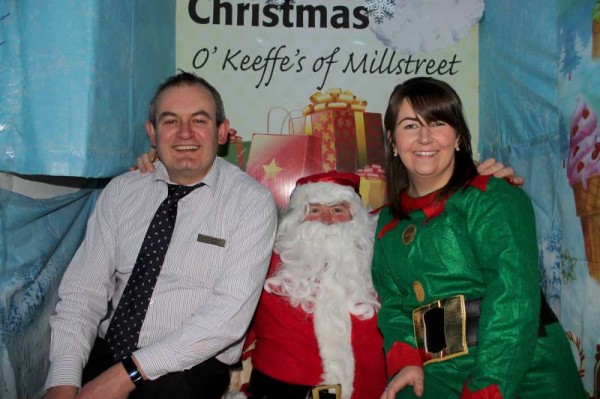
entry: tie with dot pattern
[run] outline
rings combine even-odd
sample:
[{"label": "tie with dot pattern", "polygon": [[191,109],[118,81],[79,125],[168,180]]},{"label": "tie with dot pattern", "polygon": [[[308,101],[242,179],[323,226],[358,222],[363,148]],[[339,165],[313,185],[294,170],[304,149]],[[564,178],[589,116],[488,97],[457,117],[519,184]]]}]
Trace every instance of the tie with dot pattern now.
[{"label": "tie with dot pattern", "polygon": [[168,185],[168,195],[158,208],[150,224],[130,277],[114,313],[106,334],[105,338],[114,361],[119,360],[129,355],[136,349],[141,329],[159,273],[163,264],[173,231],[177,214],[178,201],[196,188],[205,184],[201,184],[193,186]]}]

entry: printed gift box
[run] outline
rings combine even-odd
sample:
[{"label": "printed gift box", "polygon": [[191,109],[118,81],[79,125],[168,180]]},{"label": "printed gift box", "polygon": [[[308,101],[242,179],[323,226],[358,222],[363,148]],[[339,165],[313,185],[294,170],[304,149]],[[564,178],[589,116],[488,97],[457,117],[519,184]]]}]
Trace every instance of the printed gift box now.
[{"label": "printed gift box", "polygon": [[363,168],[356,171],[356,174],[360,176],[360,184],[359,189],[362,200],[364,206],[374,210],[377,209],[383,205],[386,199],[387,189],[384,170],[380,165],[368,165]]},{"label": "printed gift box", "polygon": [[356,136],[356,130],[353,111],[348,109],[331,109],[314,113],[310,115],[310,121],[311,135],[321,138],[321,153],[323,161],[323,171],[329,171],[333,170],[348,171],[355,170],[358,166],[358,150]]},{"label": "printed gift box", "polygon": [[361,99],[348,90],[330,89],[325,92],[316,92],[310,98],[310,104],[302,110],[305,116],[304,129],[305,134],[317,136],[322,138],[323,171],[335,170],[352,172],[369,164],[383,164],[385,160],[384,135],[381,114],[377,113],[365,112],[367,102]]},{"label": "printed gift box", "polygon": [[384,130],[382,116],[380,113],[368,112],[363,112],[366,145],[365,148],[366,154],[364,155],[365,163],[360,162],[362,158],[359,152],[359,168],[363,168],[369,165],[385,165],[386,159],[385,131]]},{"label": "printed gift box", "polygon": [[243,170],[245,170],[246,164],[248,157],[251,141],[243,141],[243,138],[237,135],[237,131],[234,129],[230,129],[228,135],[228,140],[227,144],[221,145],[218,150],[218,155]]}]

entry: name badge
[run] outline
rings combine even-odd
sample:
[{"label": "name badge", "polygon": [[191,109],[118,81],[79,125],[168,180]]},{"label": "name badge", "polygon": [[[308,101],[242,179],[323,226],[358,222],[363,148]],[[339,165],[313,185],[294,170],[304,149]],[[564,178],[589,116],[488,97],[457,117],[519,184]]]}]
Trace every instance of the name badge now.
[{"label": "name badge", "polygon": [[197,239],[198,242],[200,242],[221,247],[225,247],[226,243],[226,239],[218,238],[201,234],[198,234]]}]

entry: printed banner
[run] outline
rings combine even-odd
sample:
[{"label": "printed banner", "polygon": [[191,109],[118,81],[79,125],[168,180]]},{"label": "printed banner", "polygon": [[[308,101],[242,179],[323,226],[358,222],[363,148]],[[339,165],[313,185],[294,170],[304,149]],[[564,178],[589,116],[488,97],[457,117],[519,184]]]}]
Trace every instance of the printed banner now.
[{"label": "printed banner", "polygon": [[306,99],[316,92],[339,88],[350,90],[365,99],[367,112],[384,113],[388,98],[394,86],[411,77],[429,75],[448,81],[461,95],[477,149],[478,115],[478,36],[477,22],[483,13],[483,0],[402,2],[385,0],[276,1],[177,0],[177,68],[196,73],[214,84],[224,97],[228,118],[243,140],[250,140],[252,132],[266,132],[265,113],[274,106],[296,112],[306,105]]}]

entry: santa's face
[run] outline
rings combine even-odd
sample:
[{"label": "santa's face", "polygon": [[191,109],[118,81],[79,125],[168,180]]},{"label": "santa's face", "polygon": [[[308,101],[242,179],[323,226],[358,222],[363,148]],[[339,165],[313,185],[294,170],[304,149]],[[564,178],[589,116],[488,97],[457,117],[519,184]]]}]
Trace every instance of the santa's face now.
[{"label": "santa's face", "polygon": [[309,204],[308,208],[308,212],[303,221],[317,221],[329,225],[345,222],[352,220],[352,215],[350,210],[350,206],[346,201],[341,203],[332,205],[327,205],[316,203]]},{"label": "santa's face", "polygon": [[[281,222],[274,251],[279,255],[281,261],[276,272],[267,279],[264,286],[267,292],[282,296],[288,297],[292,306],[301,306],[304,311],[313,313],[318,304],[330,305],[339,310],[339,301],[332,301],[329,294],[346,296],[341,300],[347,302],[349,311],[353,314],[365,318],[372,318],[378,305],[372,282],[370,270],[372,255],[374,222],[364,208],[356,208],[350,203],[341,203],[327,206],[315,202],[309,205],[310,210],[304,218],[299,220],[298,214],[290,213]],[[303,210],[297,208],[292,212],[299,212]]]}]

